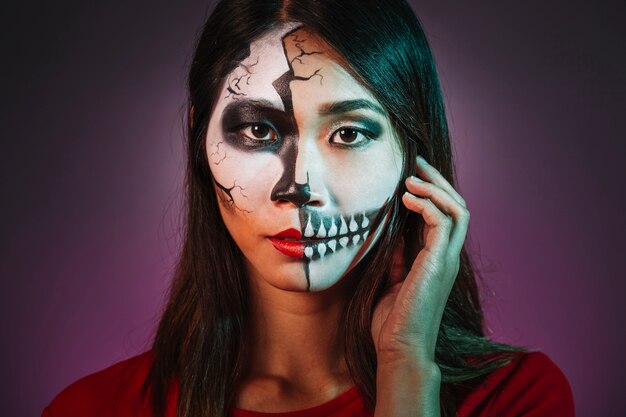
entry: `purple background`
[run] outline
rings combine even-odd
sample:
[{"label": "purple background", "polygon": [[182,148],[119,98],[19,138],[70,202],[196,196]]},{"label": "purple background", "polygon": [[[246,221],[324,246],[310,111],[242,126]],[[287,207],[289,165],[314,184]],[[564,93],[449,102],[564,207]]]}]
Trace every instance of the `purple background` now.
[{"label": "purple background", "polygon": [[[106,4],[34,2],[4,10],[2,125],[1,291],[1,414],[14,417],[35,416],[63,387],[80,377],[146,349],[157,321],[178,247],[178,216],[183,167],[181,120],[187,63],[208,6],[203,2],[146,2],[142,7],[117,0]],[[419,0],[414,2],[435,51],[449,112],[461,190],[472,214],[470,236],[476,260],[491,290],[485,292],[485,307],[494,339],[543,350],[560,366],[573,387],[578,416],[618,416],[623,387],[624,319],[626,312],[623,260],[625,252],[624,201],[626,62],[625,2],[530,1],[505,4],[499,1],[468,2]]]}]

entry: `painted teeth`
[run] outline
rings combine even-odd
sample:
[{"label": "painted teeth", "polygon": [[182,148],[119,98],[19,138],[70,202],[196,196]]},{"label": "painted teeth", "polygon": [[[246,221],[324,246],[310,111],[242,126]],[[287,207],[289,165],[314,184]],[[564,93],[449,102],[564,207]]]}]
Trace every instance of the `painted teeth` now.
[{"label": "painted teeth", "polygon": [[332,237],[336,236],[337,232],[337,227],[334,221],[332,221],[331,224],[331,226],[328,232],[328,237]]},{"label": "painted teeth", "polygon": [[369,220],[365,214],[364,212],[363,214],[363,219],[361,224],[361,228],[365,228],[368,227],[369,223]]},{"label": "painted teeth", "polygon": [[327,241],[304,247],[304,256],[310,260],[323,259],[327,253],[336,253],[338,249],[345,248],[357,245],[362,242],[364,242],[368,235],[368,230],[362,234],[356,234],[349,236],[343,236],[338,239],[331,239]]},{"label": "painted teeth", "polygon": [[309,216],[306,227],[305,226],[304,236],[306,237],[310,237],[314,236],[314,231],[311,222],[311,216]]},{"label": "painted teeth", "polygon": [[[337,216],[324,219],[320,219],[314,215],[310,214],[307,216],[306,225],[303,231],[303,238],[325,239],[312,245],[304,247],[304,256],[310,260],[323,259],[326,254],[335,253],[339,249],[354,246],[365,242],[369,234],[370,221],[365,212],[356,215],[346,216]],[[314,224],[319,221],[318,230]]]},{"label": "painted teeth", "polygon": [[324,226],[323,221],[320,226],[320,228],[317,235],[318,238],[322,238],[326,237],[326,230]]},{"label": "painted teeth", "polygon": [[323,243],[322,243],[317,246],[317,248],[321,259],[322,257],[323,259],[325,252],[326,254],[326,245]]},{"label": "painted teeth", "polygon": [[349,230],[352,232],[356,232],[358,230],[358,226],[355,220],[354,221],[354,217],[352,214],[349,226]]},{"label": "painted teeth", "polygon": [[[349,219],[342,216],[338,216],[338,221],[334,218],[330,218],[330,224],[328,228],[324,225],[324,221],[320,221],[319,228],[316,232],[312,219],[313,215],[309,215],[303,232],[303,236],[309,238],[314,236],[318,238],[334,237],[338,235],[345,235],[355,233],[360,229],[367,229],[370,225],[370,221],[364,212],[362,212],[362,219],[358,222],[354,215],[351,215]],[[327,219],[326,223],[329,223]]]},{"label": "painted teeth", "polygon": [[346,234],[348,231],[346,223],[343,217],[341,217],[341,224],[339,232],[342,235]]}]

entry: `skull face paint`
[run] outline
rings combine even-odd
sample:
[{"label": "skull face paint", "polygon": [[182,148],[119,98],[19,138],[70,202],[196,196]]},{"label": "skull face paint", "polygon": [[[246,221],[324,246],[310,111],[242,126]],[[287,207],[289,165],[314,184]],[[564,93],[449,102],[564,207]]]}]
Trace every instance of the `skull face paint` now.
[{"label": "skull face paint", "polygon": [[347,72],[325,42],[302,26],[286,24],[255,40],[250,46],[249,53],[226,78],[209,122],[206,140],[206,151],[220,205],[220,212],[228,231],[244,254],[251,277],[257,277],[277,288],[294,291],[318,291],[331,287],[366,254],[380,234],[387,204],[401,179],[402,154],[389,119],[373,95]]}]

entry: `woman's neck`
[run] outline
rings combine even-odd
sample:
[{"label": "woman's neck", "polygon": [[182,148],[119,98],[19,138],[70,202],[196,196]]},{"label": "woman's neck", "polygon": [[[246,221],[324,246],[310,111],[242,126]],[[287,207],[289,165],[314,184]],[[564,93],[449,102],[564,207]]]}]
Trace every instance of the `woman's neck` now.
[{"label": "woman's neck", "polygon": [[[341,282],[329,289],[322,292],[301,292],[287,291],[274,287],[262,278],[251,273],[250,278],[251,297],[254,304],[250,317],[251,333],[246,369],[243,386],[247,384],[259,384],[277,395],[294,392],[314,398],[313,403],[331,399],[347,389],[352,385],[345,362],[343,347],[343,340],[340,329],[341,316],[348,299],[349,287],[348,282]],[[272,395],[269,391],[265,395]]]}]

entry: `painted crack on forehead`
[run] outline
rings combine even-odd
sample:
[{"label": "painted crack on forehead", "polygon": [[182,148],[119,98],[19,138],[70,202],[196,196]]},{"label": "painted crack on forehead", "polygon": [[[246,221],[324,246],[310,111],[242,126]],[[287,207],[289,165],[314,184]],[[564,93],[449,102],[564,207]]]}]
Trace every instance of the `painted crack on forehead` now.
[{"label": "painted crack on forehead", "polygon": [[247,64],[241,63],[238,64],[234,72],[238,73],[237,75],[229,74],[227,81],[227,87],[226,89],[228,93],[225,98],[231,98],[236,100],[242,97],[247,95],[242,90],[240,83],[245,79],[245,84],[250,86],[249,82],[251,77],[254,73],[251,69],[259,63],[260,58],[261,57],[257,56],[256,61],[252,63]]},{"label": "painted crack on forehead", "polygon": [[[312,37],[311,33],[306,29],[300,28],[293,32],[283,41],[286,54],[288,58],[290,66],[294,72],[294,76],[293,80],[306,81],[316,77],[320,77],[320,86],[323,81],[323,76],[320,72],[322,68],[317,68],[311,73],[307,67],[311,65],[307,62],[306,57],[324,54],[324,50],[320,48],[311,50],[306,44]],[[312,48],[316,47],[316,43],[314,40]],[[293,66],[297,63],[297,67]]]},{"label": "painted crack on forehead", "polygon": [[[298,32],[291,34],[291,39],[293,42],[293,46],[300,51],[298,55],[289,60],[292,65],[297,60],[300,64],[304,64],[303,57],[308,56],[319,54],[323,54],[323,51],[311,51],[307,52],[304,48],[304,44],[308,40],[305,38],[300,39]],[[304,32],[304,29],[299,30]]]}]

